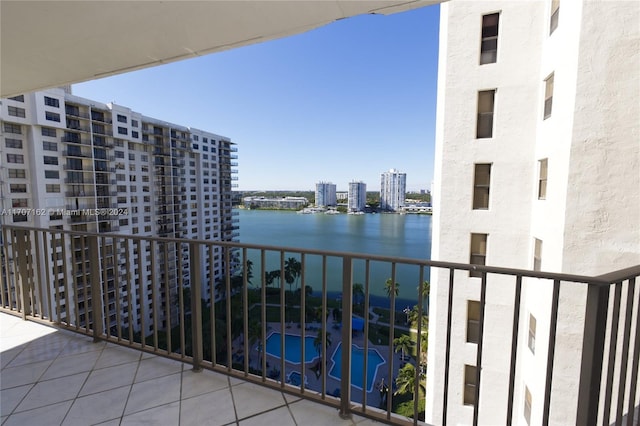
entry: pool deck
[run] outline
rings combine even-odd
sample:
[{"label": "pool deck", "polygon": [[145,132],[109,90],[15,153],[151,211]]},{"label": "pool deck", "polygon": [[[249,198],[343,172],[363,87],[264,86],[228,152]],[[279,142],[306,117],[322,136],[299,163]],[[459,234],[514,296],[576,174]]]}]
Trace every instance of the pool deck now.
[{"label": "pool deck", "polygon": [[[389,364],[390,350],[389,346],[375,344],[369,341],[368,349],[376,349],[385,361],[378,369],[374,379],[374,385],[371,391],[366,393],[366,404],[370,406],[379,407],[381,402],[381,395],[377,388],[382,378],[387,385],[393,382],[403,364],[400,353],[393,352],[393,376],[389,378]],[[308,383],[305,388],[318,391],[322,389],[322,376],[318,377],[312,369],[317,360],[302,364],[287,362],[285,358],[285,371],[279,376],[286,378],[290,373],[295,371],[300,372],[303,367],[302,374],[307,375]],[[331,358],[341,341],[341,329],[333,329],[333,323],[327,322],[331,336],[331,344],[327,349],[328,359],[326,367],[327,372],[331,371],[333,363]],[[327,374],[326,381],[326,392],[331,395],[335,390],[340,388],[340,380],[334,378]],[[362,404],[364,391],[353,385],[351,391],[351,401]],[[275,368],[280,369],[282,359],[267,354],[266,355],[269,366],[268,370]],[[352,343],[363,349],[365,340],[363,332],[356,332],[352,337]],[[250,365],[257,366],[259,362],[259,353],[255,344],[250,351]],[[301,335],[302,330],[295,324],[284,329],[284,334]],[[268,323],[269,332],[281,332],[279,323]],[[315,336],[320,330],[305,330],[305,337]],[[307,326],[318,326],[318,324],[307,324]]]}]

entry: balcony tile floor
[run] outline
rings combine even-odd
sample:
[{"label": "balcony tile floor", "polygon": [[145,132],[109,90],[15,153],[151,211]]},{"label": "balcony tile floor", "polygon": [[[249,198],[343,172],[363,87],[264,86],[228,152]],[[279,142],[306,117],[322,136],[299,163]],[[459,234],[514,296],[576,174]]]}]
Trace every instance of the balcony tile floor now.
[{"label": "balcony tile floor", "polygon": [[68,425],[182,425],[237,425],[241,426],[350,425],[368,426],[377,422],[357,416],[347,420],[340,418],[336,409],[229,377],[212,371],[192,372],[190,365],[105,342],[93,343],[90,337],[24,320],[12,315],[0,313],[0,413],[2,426],[25,425],[35,426]]}]

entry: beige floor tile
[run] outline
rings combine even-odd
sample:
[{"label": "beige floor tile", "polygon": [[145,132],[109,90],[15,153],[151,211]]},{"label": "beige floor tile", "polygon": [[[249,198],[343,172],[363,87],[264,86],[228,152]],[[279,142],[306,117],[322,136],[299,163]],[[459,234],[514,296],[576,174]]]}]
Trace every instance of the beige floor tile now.
[{"label": "beige floor tile", "polygon": [[125,411],[125,415],[178,401],[180,399],[181,373],[171,375],[139,383],[133,385]]},{"label": "beige floor tile", "polygon": [[79,373],[91,371],[100,355],[100,352],[88,352],[79,354],[59,356],[49,367],[40,380],[47,380]]},{"label": "beige floor tile", "polygon": [[101,354],[94,367],[96,369],[109,367],[139,361],[141,356],[141,352],[136,350],[114,345],[109,345],[102,350]]},{"label": "beige floor tile", "polygon": [[23,385],[35,383],[42,375],[53,361],[52,360],[48,360],[35,363],[3,369],[1,373],[0,388],[5,389]]},{"label": "beige floor tile", "polygon": [[133,381],[138,365],[136,361],[131,363],[125,364],[92,371],[87,379],[78,396],[83,396],[121,387],[133,384]]},{"label": "beige floor tile", "polygon": [[352,421],[348,419],[342,419],[339,415],[338,409],[332,407],[306,400],[301,400],[289,405],[289,407],[297,424],[301,425],[320,426],[347,425],[353,425]]},{"label": "beige floor tile", "polygon": [[183,399],[181,404],[180,421],[180,426],[212,426],[225,425],[235,421],[236,417],[232,398],[229,390],[225,389],[186,399]]},{"label": "beige floor tile", "polygon": [[32,409],[72,399],[76,397],[85,380],[89,373],[88,372],[37,383],[18,406],[15,411],[18,412]]},{"label": "beige floor tile", "polygon": [[[240,426],[264,426],[268,425],[289,426],[296,426],[296,424],[291,415],[291,414],[286,406],[274,410],[259,414],[241,421],[239,423]],[[301,423],[301,425],[307,426],[307,423]]]},{"label": "beige floor tile", "polygon": [[210,392],[229,388],[229,382],[228,377],[222,374],[206,370],[197,373],[185,368],[182,374],[182,398],[184,399]]},{"label": "beige floor tile", "polygon": [[181,372],[184,364],[182,362],[156,356],[152,358],[142,360],[139,365],[134,382],[137,383],[148,380]]},{"label": "beige floor tile", "polygon": [[9,415],[22,400],[29,391],[34,385],[25,385],[23,386],[13,387],[9,389],[5,389],[0,392],[0,415],[5,416]]},{"label": "beige floor tile", "polygon": [[285,405],[285,400],[283,396],[280,392],[249,383],[243,383],[232,387],[232,391],[238,418],[243,419],[254,415],[258,413],[274,409]]},{"label": "beige floor tile", "polygon": [[179,407],[180,406],[179,402],[164,405],[123,417],[122,419],[121,426],[135,426],[139,425],[160,426],[174,426],[179,424],[179,416],[180,412]]},{"label": "beige floor tile", "polygon": [[58,403],[35,409],[14,414],[8,417],[8,418],[3,424],[3,426],[49,426],[61,424],[73,401],[66,401],[64,402]]},{"label": "beige floor tile", "polygon": [[74,402],[65,419],[63,425],[67,426],[84,425],[89,425],[121,417],[129,394],[129,386],[118,388],[83,397],[77,398]]},{"label": "beige floor tile", "polygon": [[13,361],[15,357],[19,355],[19,353],[25,348],[21,345],[17,345],[9,349],[4,350],[0,349],[0,368],[4,369],[9,363]]}]

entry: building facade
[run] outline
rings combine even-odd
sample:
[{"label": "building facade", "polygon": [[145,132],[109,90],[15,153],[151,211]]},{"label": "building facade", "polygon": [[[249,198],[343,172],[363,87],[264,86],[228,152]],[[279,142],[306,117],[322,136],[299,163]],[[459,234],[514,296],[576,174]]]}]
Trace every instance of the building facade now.
[{"label": "building facade", "polygon": [[322,207],[337,206],[336,185],[329,182],[320,182],[316,184],[315,199],[315,205],[318,207]]},{"label": "building facade", "polygon": [[380,208],[384,210],[395,211],[401,210],[405,203],[406,189],[406,173],[402,173],[394,169],[392,169],[387,172],[383,172],[381,175],[380,198]]},{"label": "building facade", "polygon": [[364,211],[366,204],[366,183],[359,181],[351,181],[348,186],[348,203],[347,208],[349,213],[355,213]]},{"label": "building facade", "polygon": [[[238,219],[231,206],[231,194],[234,183],[236,148],[230,139],[208,132],[158,120],[115,104],[104,104],[72,95],[69,90],[53,89],[2,100],[0,112],[0,188],[3,214],[0,218],[4,223],[55,229],[145,236],[230,241],[237,239]],[[179,281],[188,287],[188,248],[174,244],[143,247],[146,256],[109,239],[99,253],[111,267],[104,274],[107,280],[110,326],[116,322],[116,298],[133,298],[135,311],[147,312],[152,303],[163,303],[168,299],[175,300]],[[81,241],[69,237],[45,273],[62,288],[82,292],[85,284],[80,278],[90,271]],[[212,266],[208,259],[202,263],[202,296],[209,302],[209,288],[221,277],[225,267],[221,253],[216,253]],[[124,264],[137,264],[132,291],[136,296],[113,290],[116,282],[126,282]],[[85,300],[83,306],[71,306],[68,312],[83,323],[90,320],[90,300]],[[138,321],[130,322],[126,312],[121,312],[124,327],[148,333],[151,323],[142,330]],[[158,294],[152,295],[149,284],[154,274],[167,285]],[[72,270],[62,270],[62,253],[73,253]],[[172,324],[178,315],[172,315]]]},{"label": "building facade", "polygon": [[[535,2],[452,1],[441,4],[440,37],[432,259],[436,260],[596,276],[640,263],[640,153],[639,134],[640,7],[637,2],[571,1],[550,0]],[[456,278],[452,316],[448,423],[472,424],[476,368],[482,368],[479,424],[505,424],[508,387],[504,368],[510,361],[510,340],[514,293],[513,281],[492,274],[487,292],[482,366],[476,366],[480,288],[480,277],[474,271]],[[547,347],[534,342],[548,342],[551,312],[552,284],[543,280],[523,280],[522,299],[516,377],[514,393],[515,424],[542,424]],[[561,292],[555,351],[553,392],[548,424],[576,424],[576,403],[584,314],[586,288],[578,288],[570,294]],[[431,275],[431,293],[426,422],[442,424],[443,389],[448,295],[448,272],[434,269]]]}]

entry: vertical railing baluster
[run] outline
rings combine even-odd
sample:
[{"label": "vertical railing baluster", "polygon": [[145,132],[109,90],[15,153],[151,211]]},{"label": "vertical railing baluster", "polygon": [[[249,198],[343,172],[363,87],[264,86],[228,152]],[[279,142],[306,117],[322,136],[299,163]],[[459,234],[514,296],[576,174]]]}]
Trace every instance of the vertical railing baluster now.
[{"label": "vertical railing baluster", "polygon": [[[634,426],[634,422],[635,414],[636,393],[638,382],[638,373],[640,361],[640,291],[638,291],[637,296],[635,317],[636,316],[634,347],[632,359],[632,364],[630,378],[629,396],[627,412],[627,426]],[[629,282],[629,285],[633,285],[635,290],[637,277],[633,277]]]},{"label": "vertical railing baluster", "polygon": [[47,314],[50,322],[54,321],[53,314],[53,306],[51,298],[55,291],[52,286],[52,275],[53,275],[57,275],[57,265],[54,268],[53,274],[51,268],[51,262],[57,264],[57,260],[51,260],[52,254],[55,254],[53,259],[57,259],[57,254],[54,245],[54,248],[50,250],[53,234],[50,230],[49,232],[43,234],[44,259],[45,261],[45,274],[44,281],[40,287],[44,287],[44,296],[46,299],[46,304]]},{"label": "vertical railing baluster", "polygon": [[122,307],[121,305],[120,272],[120,255],[119,251],[120,239],[114,236],[113,241],[113,254],[114,286],[114,291],[116,315],[116,328],[117,340],[119,343],[122,339],[122,327],[121,329],[122,317],[121,311]]},{"label": "vertical railing baluster", "polygon": [[304,392],[305,388],[305,379],[304,381],[305,373],[305,369],[304,369],[306,361],[305,346],[306,339],[305,320],[306,311],[305,306],[306,301],[305,280],[305,275],[304,271],[305,267],[305,254],[303,253],[301,254],[300,271],[301,276],[300,299],[300,319],[301,341],[301,361],[300,365],[301,367],[300,371],[301,379],[301,391]]},{"label": "vertical railing baluster", "polygon": [[[89,243],[91,263],[91,278],[90,280],[92,305],[93,341],[98,342],[103,332],[102,326],[103,322],[102,315],[103,311],[102,306],[102,301],[100,289],[101,288],[100,281],[100,257],[98,241],[98,237],[94,235],[89,237]],[[88,323],[88,316],[85,316],[85,319]],[[83,247],[87,247],[86,243]],[[86,292],[85,294],[85,301],[86,299]]]},{"label": "vertical railing baluster", "polygon": [[629,356],[630,342],[631,324],[633,311],[634,293],[635,289],[632,283],[632,279],[627,280],[627,291],[624,329],[623,334],[623,342],[621,352],[621,365],[619,377],[619,385],[617,394],[616,425],[622,425],[624,400],[627,376],[628,354]]},{"label": "vertical railing baluster", "polygon": [[4,269],[4,273],[0,273],[0,306],[3,308],[8,308],[8,304],[6,300],[5,293],[10,287],[9,283],[10,281],[10,271],[8,265],[8,246],[6,236],[6,228],[0,225],[0,236],[2,243],[0,246],[0,250],[2,250],[2,258],[3,264],[0,266]]},{"label": "vertical railing baluster", "polygon": [[340,395],[340,405],[339,416],[344,419],[351,417],[350,410],[351,392],[351,360],[352,336],[351,332],[352,314],[352,278],[353,258],[345,256],[342,260],[342,334],[341,338],[342,346],[341,368]]},{"label": "vertical railing baluster", "polygon": [[612,315],[611,320],[608,359],[607,374],[605,382],[605,394],[603,412],[603,423],[608,425],[609,423],[611,411],[611,404],[616,358],[617,343],[620,314],[620,309],[622,290],[622,282],[617,282],[614,286],[614,294]]},{"label": "vertical railing baluster", "polygon": [[280,286],[280,328],[281,332],[280,337],[280,384],[284,389],[285,381],[284,374],[285,376],[285,350],[286,318],[286,301],[284,285],[285,283],[285,274],[284,263],[285,255],[284,251],[280,251],[280,278],[279,282]]},{"label": "vertical railing baluster", "polygon": [[[424,291],[425,289],[423,284],[424,280],[424,267],[420,267],[419,273],[418,298],[417,338],[416,353],[416,366],[414,372],[415,374],[413,396],[414,394],[413,409],[413,421],[414,425],[417,425],[419,408],[418,402],[419,398],[418,399],[421,376],[420,378],[422,342],[422,329],[423,307],[425,296]],[[411,325],[409,322],[409,328],[411,331]]]},{"label": "vertical railing baluster", "polygon": [[140,315],[139,315],[141,342],[141,347],[144,349],[146,345],[146,315],[145,304],[146,302],[144,283],[145,272],[142,267],[144,258],[143,241],[141,238],[136,241],[137,245],[137,251],[138,255],[137,260],[138,274],[139,278],[138,291]]},{"label": "vertical railing baluster", "polygon": [[[43,290],[42,267],[43,265],[39,262],[33,266],[36,272],[34,276],[35,280],[34,285],[34,297],[37,293],[35,303],[38,307],[38,315],[41,319],[45,318],[43,306]],[[43,231],[34,231],[35,251],[37,259],[47,259],[46,247],[41,244],[40,236],[41,232],[46,242],[46,236]]]},{"label": "vertical railing baluster", "polygon": [[452,315],[454,280],[455,269],[451,268],[449,270],[449,281],[448,294],[447,315],[446,337],[445,354],[444,378],[443,401],[442,425],[445,426],[447,425],[448,394],[450,371],[450,361],[451,339]]},{"label": "vertical railing baluster", "polygon": [[512,338],[510,364],[509,382],[507,407],[506,426],[512,426],[514,395],[515,375],[517,360],[518,334],[519,330],[519,322],[521,298],[522,282],[522,276],[517,274],[516,279],[514,301],[514,308],[512,328]]},{"label": "vertical railing baluster", "polygon": [[396,263],[394,262],[391,266],[391,274],[390,303],[389,335],[389,357],[388,380],[389,380],[388,387],[389,389],[386,396],[386,418],[388,421],[391,417],[392,407],[392,393],[394,377],[393,375],[394,369],[394,356],[393,358],[394,351],[393,344],[395,337],[395,304],[397,287],[396,276]]},{"label": "vertical railing baluster", "polygon": [[159,310],[157,297],[158,298],[158,275],[156,255],[156,250],[158,249],[157,240],[154,239],[149,242],[150,246],[151,260],[151,308],[152,317],[153,337],[153,345],[154,351],[158,351],[158,310]]},{"label": "vertical railing baluster", "polygon": [[482,270],[481,275],[480,304],[479,329],[476,358],[476,375],[475,392],[473,408],[473,425],[477,426],[479,421],[480,386],[481,381],[483,346],[483,339],[485,314],[486,300],[487,278],[487,273]]},{"label": "vertical railing baluster", "polygon": [[99,237],[100,244],[101,250],[101,255],[100,257],[102,265],[102,292],[104,312],[105,324],[105,333],[108,339],[111,337],[110,324],[110,317],[109,300],[108,296],[109,292],[108,285],[108,262],[107,264],[108,254],[106,248],[106,237]]},{"label": "vertical railing baluster", "polygon": [[201,364],[203,355],[202,322],[201,285],[201,257],[200,244],[196,242],[189,242],[190,266],[191,307],[191,324],[193,371],[201,371]]},{"label": "vertical railing baluster", "polygon": [[230,247],[223,247],[225,263],[225,277],[226,299],[226,326],[227,334],[226,338],[227,348],[227,369],[230,373],[232,369],[232,327],[231,284],[231,265]]},{"label": "vertical railing baluster", "polygon": [[[88,288],[86,280],[85,261],[85,247],[88,247],[86,243],[86,237],[84,236],[77,237],[74,233],[70,235],[72,259],[72,280],[71,284],[73,289],[73,295],[75,299],[71,298],[69,294],[65,294],[66,298],[66,306],[68,307],[73,304],[74,318],[75,316],[74,325],[76,332],[79,328],[80,323],[79,318],[79,301],[80,303],[78,292],[78,268],[76,254],[77,246],[76,241],[76,237],[82,239],[82,250],[80,258],[82,263],[82,267],[83,273],[82,278],[83,292],[85,311],[85,331],[89,333],[88,314]],[[91,282],[100,276],[93,276]],[[95,260],[99,261],[99,257]],[[71,318],[67,318],[69,322]]]},{"label": "vertical railing baluster", "polygon": [[[64,305],[66,326],[71,326],[70,309],[70,289],[68,267],[67,263],[68,259],[66,246],[67,234],[62,232],[61,235],[62,256],[64,267],[63,282],[64,294],[65,294],[64,298],[65,302]],[[74,256],[71,258],[72,268],[72,279],[74,270],[73,265],[75,261]],[[72,238],[73,237],[69,236],[70,243],[72,244]],[[72,254],[73,252],[73,248],[71,248]],[[60,296],[58,292],[58,298]]]},{"label": "vertical railing baluster", "polygon": [[[178,255],[178,288],[179,314],[179,328],[180,350],[180,354],[181,358],[185,358],[186,354],[185,320],[185,310],[186,308],[184,298],[184,285],[183,260],[182,253],[183,245],[175,243],[180,248],[176,250]],[[191,293],[190,298],[194,297]],[[189,301],[190,305],[191,307],[191,301]]]},{"label": "vertical railing baluster", "polygon": [[593,283],[588,283],[587,296],[585,310],[585,320],[578,397],[576,424],[583,425],[593,425],[597,422],[603,359],[609,296],[609,286],[603,286]]},{"label": "vertical railing baluster", "polygon": [[15,240],[15,244],[18,254],[17,258],[21,258],[18,262],[19,272],[17,271],[16,289],[17,295],[16,299],[19,301],[19,307],[22,319],[26,321],[28,315],[30,315],[29,298],[29,273],[28,266],[30,263],[30,245],[28,242],[28,230],[14,230]]},{"label": "vertical railing baluster", "polygon": [[210,328],[211,352],[211,361],[213,366],[217,365],[216,344],[216,337],[217,333],[216,326],[216,308],[215,304],[216,300],[215,287],[214,254],[214,247],[211,243],[208,247],[209,274],[210,276],[209,282],[210,300]]},{"label": "vertical railing baluster", "polygon": [[362,404],[361,411],[365,413],[367,402],[367,390],[369,385],[367,371],[368,371],[369,337],[369,302],[370,280],[370,260],[366,258],[365,265],[365,277],[364,300],[364,310],[363,314],[364,324],[364,354],[368,354],[364,358],[363,369],[364,384],[362,394]]},{"label": "vertical railing baluster", "polygon": [[556,338],[557,322],[559,302],[560,285],[560,281],[556,279],[553,283],[553,288],[550,319],[549,332],[549,341],[547,357],[547,366],[545,386],[545,392],[543,410],[543,425],[546,426],[549,424],[549,418],[551,395],[555,348]]},{"label": "vertical railing baluster", "polygon": [[266,310],[267,306],[266,289],[266,257],[265,250],[261,248],[261,271],[260,275],[261,279],[261,326],[260,357],[262,377],[263,383],[266,379],[266,340],[267,324]]},{"label": "vertical railing baluster", "polygon": [[323,399],[326,395],[327,373],[326,369],[327,365],[327,344],[326,346],[327,338],[327,262],[327,256],[323,254],[322,259],[322,314],[321,323],[322,345],[322,354],[321,363],[322,378],[321,393]]},{"label": "vertical railing baluster", "polygon": [[131,251],[130,246],[134,243],[132,239],[126,237],[125,242],[125,255],[126,271],[125,275],[127,298],[128,320],[128,343],[132,344],[134,340],[133,333],[134,328],[133,325],[133,315],[135,296],[135,289],[132,283],[133,277],[131,261]]},{"label": "vertical railing baluster", "polygon": [[243,247],[242,252],[243,269],[242,267],[242,296],[243,306],[242,310],[243,314],[243,355],[243,369],[245,377],[248,376],[249,366],[249,317],[248,294],[248,266],[247,249]]},{"label": "vertical railing baluster", "polygon": [[[164,264],[163,270],[165,279],[164,280],[165,306],[165,325],[166,347],[167,353],[172,353],[172,317],[171,313],[172,303],[172,296],[169,284],[172,281],[169,276],[169,265],[170,261],[169,250],[169,245],[175,243],[164,242],[162,245]],[[176,249],[171,252],[176,254]],[[175,267],[175,260],[174,265]]]}]

